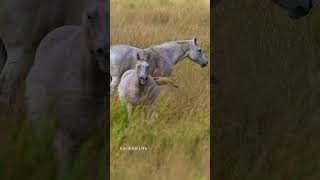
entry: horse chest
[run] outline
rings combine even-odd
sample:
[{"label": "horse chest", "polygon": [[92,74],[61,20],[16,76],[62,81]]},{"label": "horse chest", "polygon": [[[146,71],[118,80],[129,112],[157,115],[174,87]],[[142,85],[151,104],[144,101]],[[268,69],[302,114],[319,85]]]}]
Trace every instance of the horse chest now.
[{"label": "horse chest", "polygon": [[134,91],[132,92],[134,93],[130,93],[129,96],[130,102],[134,105],[136,105],[140,103],[146,99],[148,95],[148,89],[147,85],[138,85],[140,86],[136,86]]}]

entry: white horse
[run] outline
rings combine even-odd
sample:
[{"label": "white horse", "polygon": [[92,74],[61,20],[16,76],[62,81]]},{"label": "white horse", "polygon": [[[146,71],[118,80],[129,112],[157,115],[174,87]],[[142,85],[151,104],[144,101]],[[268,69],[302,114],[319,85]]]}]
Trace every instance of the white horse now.
[{"label": "white horse", "polygon": [[126,102],[129,116],[132,114],[134,107],[144,101],[147,106],[146,119],[149,120],[152,114],[153,105],[160,93],[156,82],[149,74],[149,64],[145,61],[138,61],[135,69],[131,69],[125,72],[121,78],[118,90],[119,97],[120,101]]},{"label": "white horse", "polygon": [[149,63],[150,69],[150,75],[154,77],[168,77],[171,73],[174,66],[186,57],[204,67],[207,66],[208,62],[197,43],[196,37],[191,40],[185,40],[181,41],[167,42],[163,44],[154,46],[144,49],[139,48],[127,45],[117,45],[111,46],[110,53],[110,72],[112,79],[110,86],[110,90],[112,95],[115,88],[119,83],[121,77],[124,72],[130,69],[134,69],[136,64],[137,60],[144,60]]},{"label": "white horse", "polygon": [[[88,140],[94,137],[96,148],[91,150],[98,152],[103,151],[105,132],[105,102],[107,87],[105,76],[108,71],[106,65],[109,59],[108,54],[109,49],[106,45],[106,41],[109,37],[109,33],[105,33],[108,28],[108,10],[106,1],[101,1],[86,9],[83,14],[83,22],[82,26],[63,26],[52,31],[42,40],[36,52],[34,64],[26,80],[26,97],[28,109],[32,124],[37,136],[41,137],[50,123],[53,115],[54,118],[57,114],[56,129],[54,136],[54,147],[58,164],[58,173],[61,179],[65,179],[65,175],[69,173],[69,167],[75,165],[73,161],[83,144]],[[91,175],[96,177],[89,176],[90,180],[99,179],[103,179],[103,177],[98,177],[99,166],[99,162],[108,156],[103,152],[97,159],[91,159],[95,166],[91,166],[96,172]],[[103,176],[107,175],[103,169]]]}]

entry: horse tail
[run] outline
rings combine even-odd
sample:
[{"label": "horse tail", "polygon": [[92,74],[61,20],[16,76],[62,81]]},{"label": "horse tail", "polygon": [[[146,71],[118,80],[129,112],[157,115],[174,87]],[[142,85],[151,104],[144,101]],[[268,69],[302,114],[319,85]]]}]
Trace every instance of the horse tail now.
[{"label": "horse tail", "polygon": [[167,77],[153,77],[153,78],[158,86],[170,84],[169,85],[175,86],[173,87],[177,88],[179,87],[169,78]]}]

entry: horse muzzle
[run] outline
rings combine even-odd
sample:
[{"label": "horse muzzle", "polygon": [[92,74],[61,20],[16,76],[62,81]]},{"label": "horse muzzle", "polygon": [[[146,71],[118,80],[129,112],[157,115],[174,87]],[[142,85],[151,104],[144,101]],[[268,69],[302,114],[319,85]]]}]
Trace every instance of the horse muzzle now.
[{"label": "horse muzzle", "polygon": [[142,85],[143,85],[147,82],[148,78],[148,76],[142,76],[138,78],[140,79],[139,80]]},{"label": "horse muzzle", "polygon": [[203,68],[207,66],[208,65],[208,61],[206,61],[202,63],[199,65]]}]

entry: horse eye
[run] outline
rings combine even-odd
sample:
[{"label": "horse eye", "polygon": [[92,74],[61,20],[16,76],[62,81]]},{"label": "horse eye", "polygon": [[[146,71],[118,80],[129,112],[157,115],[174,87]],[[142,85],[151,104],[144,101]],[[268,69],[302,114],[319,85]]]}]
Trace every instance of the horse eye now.
[{"label": "horse eye", "polygon": [[92,15],[87,15],[87,19],[91,21],[95,20],[94,19],[94,16]]},{"label": "horse eye", "polygon": [[87,19],[92,22],[94,22],[97,17],[97,12],[94,10],[89,10],[87,13]]},{"label": "horse eye", "polygon": [[198,50],[201,54],[202,50],[201,49]]}]

